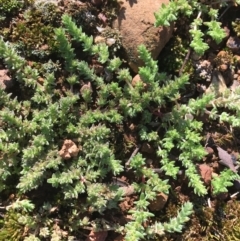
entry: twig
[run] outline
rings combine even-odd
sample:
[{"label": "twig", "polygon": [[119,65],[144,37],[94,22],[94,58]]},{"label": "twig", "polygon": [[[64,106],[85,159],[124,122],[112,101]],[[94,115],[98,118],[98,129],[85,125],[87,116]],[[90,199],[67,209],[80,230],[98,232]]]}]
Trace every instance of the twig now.
[{"label": "twig", "polygon": [[218,18],[219,21],[223,16],[229,9],[231,6],[232,5],[228,5],[228,6],[224,11]]},{"label": "twig", "polygon": [[210,198],[207,199],[208,205],[211,209],[212,206],[211,203]]},{"label": "twig", "polygon": [[189,58],[191,53],[191,49],[189,48],[183,63],[179,71],[179,76],[181,76],[184,68]]},{"label": "twig", "polygon": [[128,168],[129,168],[131,160],[138,152],[141,147],[140,143],[135,149],[132,154],[128,160],[125,164],[125,167]]},{"label": "twig", "polygon": [[[190,56],[191,52],[191,48],[189,48],[183,63],[179,71],[179,76],[181,76],[183,71],[183,69],[187,62]],[[195,19],[199,19],[201,16],[202,12],[200,11],[198,14],[197,18]],[[197,27],[195,24],[194,29],[197,29]]]},{"label": "twig", "polygon": [[237,192],[233,194],[229,197],[232,198],[238,195],[240,193],[238,192]]}]

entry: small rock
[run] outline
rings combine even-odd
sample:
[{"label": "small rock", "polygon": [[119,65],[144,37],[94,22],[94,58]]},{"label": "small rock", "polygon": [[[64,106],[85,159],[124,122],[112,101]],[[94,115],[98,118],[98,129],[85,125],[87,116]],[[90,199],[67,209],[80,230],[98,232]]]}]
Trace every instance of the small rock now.
[{"label": "small rock", "polygon": [[205,147],[206,154],[209,155],[213,155],[214,154],[214,150],[210,147]]},{"label": "small rock", "polygon": [[205,164],[202,164],[198,166],[198,170],[203,180],[206,185],[210,185],[210,184],[212,177],[212,168]]},{"label": "small rock", "polygon": [[72,140],[65,140],[63,144],[62,148],[59,152],[59,155],[65,160],[70,159],[72,157],[76,157],[78,154],[80,150]]},{"label": "small rock", "polygon": [[115,45],[116,40],[113,38],[107,38],[106,41],[106,43],[109,47],[113,45],[114,43]]},{"label": "small rock", "polygon": [[151,53],[153,58],[156,59],[160,52],[164,47],[171,37],[173,29],[173,24],[169,27],[159,27],[157,28],[154,26],[155,20],[154,12],[158,11],[162,5],[162,3],[166,4],[169,3],[169,0],[154,0],[128,1],[126,0],[121,2],[122,5],[116,20],[113,23],[113,27],[119,30],[122,37],[122,45],[124,49],[130,66],[135,73],[139,72],[137,68],[143,65],[143,61],[139,59],[139,55],[137,49],[140,44],[144,44]]},{"label": "small rock", "polygon": [[42,86],[44,82],[44,78],[40,77],[37,79],[38,83],[40,83]]},{"label": "small rock", "polygon": [[140,75],[138,73],[137,76],[136,74],[132,80],[132,83],[131,83],[134,88],[137,84],[137,83],[141,82],[141,84],[142,82],[145,88],[147,85],[148,84],[144,83],[143,82],[141,79]]},{"label": "small rock", "polygon": [[152,211],[158,211],[164,208],[165,205],[168,199],[168,195],[167,195],[163,193],[159,193],[154,201],[151,201],[149,205],[149,209]]},{"label": "small rock", "polygon": [[0,72],[0,88],[6,90],[7,90],[13,86],[13,80],[9,77],[8,72],[8,70],[6,69],[1,69]]},{"label": "small rock", "polygon": [[131,185],[127,186],[123,186],[118,188],[121,189],[123,194],[121,195],[125,196],[129,196],[135,193],[134,187]]},{"label": "small rock", "polygon": [[135,126],[132,122],[129,126],[129,128],[131,131],[135,131],[137,129],[136,126],[136,124]]}]

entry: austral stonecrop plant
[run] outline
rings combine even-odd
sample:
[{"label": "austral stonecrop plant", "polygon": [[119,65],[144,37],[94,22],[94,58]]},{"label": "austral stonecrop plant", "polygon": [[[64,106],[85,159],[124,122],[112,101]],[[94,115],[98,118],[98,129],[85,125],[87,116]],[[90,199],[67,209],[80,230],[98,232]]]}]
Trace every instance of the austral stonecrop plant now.
[{"label": "austral stonecrop plant", "polygon": [[[118,208],[117,204],[121,200],[122,192],[114,183],[105,182],[110,177],[120,175],[124,170],[124,163],[128,157],[115,152],[119,144],[115,137],[121,135],[119,130],[132,120],[137,118],[139,122],[136,129],[138,141],[151,143],[156,149],[161,169],[165,174],[165,179],[146,166],[146,159],[139,153],[131,160],[130,167],[134,174],[133,179],[135,190],[139,198],[135,203],[132,213],[132,220],[122,227],[121,231],[126,234],[126,241],[137,241],[143,238],[150,238],[169,232],[181,232],[193,211],[193,204],[189,202],[184,203],[176,218],[170,219],[168,223],[159,223],[154,220],[154,213],[149,211],[148,206],[150,201],[155,199],[159,192],[168,193],[171,186],[167,177],[177,179],[177,174],[181,165],[185,172],[191,186],[196,195],[205,196],[207,190],[196,170],[196,165],[206,153],[200,143],[200,133],[202,129],[202,123],[194,119],[185,118],[186,114],[196,115],[205,110],[207,104],[214,99],[214,95],[207,95],[195,100],[190,100],[188,104],[181,104],[179,101],[181,89],[189,82],[186,74],[172,80],[164,73],[159,73],[157,63],[151,57],[145,46],[139,46],[139,56],[146,64],[138,70],[142,81],[133,86],[129,69],[121,67],[122,61],[116,56],[111,57],[107,44],[94,44],[92,36],[87,36],[72,20],[68,15],[62,15],[62,26],[54,30],[60,68],[64,74],[60,79],[65,88],[59,89],[57,79],[57,75],[54,71],[43,73],[29,65],[24,56],[19,55],[12,44],[0,38],[0,58],[20,87],[19,98],[10,95],[0,88],[0,149],[1,153],[0,170],[0,191],[7,191],[9,180],[16,182],[16,195],[27,195],[35,190],[50,186],[53,193],[58,191],[51,201],[59,210],[57,218],[64,219],[61,229],[50,216],[57,209],[51,208],[51,204],[45,203],[42,208],[31,209],[33,219],[31,228],[26,231],[24,240],[38,240],[42,237],[56,237],[52,240],[68,240],[77,239],[79,235],[78,230],[89,225],[88,219],[92,219],[91,223],[97,221],[91,216],[91,212],[97,212],[101,215],[109,209]],[[95,58],[112,77],[111,81],[104,75],[97,73],[77,52],[73,44],[81,47],[83,52]],[[65,139],[72,139],[79,150],[78,154],[66,160],[60,156],[59,151]],[[155,117],[151,111],[152,105],[159,109],[170,103],[171,109],[159,119]],[[170,154],[175,147],[179,155],[179,162],[170,159]],[[45,214],[44,219],[36,224],[37,217],[41,218],[47,209],[49,215]],[[61,213],[61,208],[71,213],[70,217]],[[20,94],[25,91],[29,91],[27,98]],[[149,227],[144,226],[145,221],[152,221]],[[13,174],[17,179],[10,180]],[[220,183],[214,180],[213,185]],[[43,81],[38,81],[40,75]],[[11,217],[19,216],[14,213]],[[144,177],[145,181],[139,182]]]}]

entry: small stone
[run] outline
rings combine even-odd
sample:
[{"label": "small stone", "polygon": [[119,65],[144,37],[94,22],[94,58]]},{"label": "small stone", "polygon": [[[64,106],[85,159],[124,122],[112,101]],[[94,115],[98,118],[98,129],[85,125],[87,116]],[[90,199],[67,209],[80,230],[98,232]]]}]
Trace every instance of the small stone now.
[{"label": "small stone", "polygon": [[154,12],[158,12],[163,3],[168,4],[170,0],[152,0],[130,1],[124,0],[126,1],[121,1],[120,11],[119,12],[117,18],[113,23],[112,27],[119,30],[122,37],[122,45],[127,58],[129,64],[132,70],[136,73],[138,73],[138,68],[143,65],[143,61],[139,59],[138,46],[144,44],[155,60],[161,51],[172,36],[173,28],[173,24],[169,27],[154,27],[155,19]]},{"label": "small stone", "polygon": [[59,152],[59,155],[65,160],[70,159],[72,157],[76,157],[78,154],[80,150],[72,140],[65,140],[61,149]]},{"label": "small stone", "polygon": [[106,43],[109,47],[115,44],[116,40],[113,38],[107,38],[106,41]]},{"label": "small stone", "polygon": [[0,72],[0,88],[6,90],[12,87],[13,85],[13,80],[9,77],[8,72],[8,70],[7,69],[1,69]]},{"label": "small stone", "polygon": [[187,113],[186,115],[185,113],[185,120],[190,120],[191,122],[194,118],[194,117],[191,113]]},{"label": "small stone", "polygon": [[158,211],[164,208],[165,205],[168,199],[168,195],[165,194],[161,192],[162,193],[160,193],[157,195],[155,200],[150,202],[149,207],[150,210],[153,211]]},{"label": "small stone", "polygon": [[135,131],[136,129],[136,124],[135,126],[132,122],[129,126],[129,128],[131,131]]},{"label": "small stone", "polygon": [[209,155],[213,155],[214,154],[214,150],[210,147],[205,147],[206,154]]},{"label": "small stone", "polygon": [[44,82],[44,78],[40,77],[37,79],[38,83],[40,83],[42,85]]},{"label": "small stone", "polygon": [[212,168],[205,164],[202,164],[198,166],[198,170],[203,180],[203,181],[206,185],[210,185],[212,177]]},{"label": "small stone", "polygon": [[137,84],[137,83],[143,83],[143,84],[145,88],[147,85],[148,84],[144,83],[143,82],[141,79],[140,75],[138,73],[137,76],[136,74],[132,80],[132,83],[131,83],[134,88]]},{"label": "small stone", "polygon": [[131,185],[127,186],[119,187],[120,190],[122,190],[123,196],[129,196],[135,193],[134,187]]}]

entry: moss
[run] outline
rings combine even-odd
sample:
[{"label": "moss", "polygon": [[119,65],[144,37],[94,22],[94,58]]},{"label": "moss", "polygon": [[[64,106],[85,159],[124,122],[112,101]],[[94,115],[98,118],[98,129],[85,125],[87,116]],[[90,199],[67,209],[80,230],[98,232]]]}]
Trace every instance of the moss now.
[{"label": "moss", "polygon": [[20,20],[16,24],[13,28],[12,32],[10,35],[12,41],[16,43],[18,49],[23,52],[28,56],[32,55],[36,55],[41,58],[49,54],[54,51],[56,45],[54,32],[54,28],[60,26],[61,14],[55,5],[50,4],[45,6],[45,10],[40,8],[36,9],[34,8],[29,10],[24,13],[24,19]]},{"label": "moss", "polygon": [[0,13],[5,15],[6,14],[10,14],[15,13],[21,9],[24,5],[24,1],[18,0],[0,0]]},{"label": "moss", "polygon": [[235,33],[236,33],[239,38],[240,36],[240,19],[236,19],[236,21],[232,23],[233,29]]},{"label": "moss", "polygon": [[226,213],[226,217],[223,222],[223,227],[222,231],[224,238],[224,240],[229,241],[235,241],[240,240],[240,218],[239,220],[240,214],[240,204],[239,200],[230,200],[224,209],[225,213]]},{"label": "moss", "polygon": [[0,231],[0,241],[7,241],[5,240],[12,241],[22,241],[25,235],[25,225],[18,221],[22,216],[21,214],[16,212],[17,211],[10,210],[4,217],[4,224],[3,228]]},{"label": "moss", "polygon": [[96,28],[98,19],[97,18],[96,16],[98,11],[97,10],[95,7],[83,4],[84,5],[80,5],[75,2],[71,2],[68,6],[66,12],[68,14],[72,17],[77,26],[81,26],[81,27],[85,33],[89,35],[93,35],[97,30]]},{"label": "moss", "polygon": [[[159,68],[162,70],[175,74],[179,72],[180,68],[181,68],[187,53],[188,49],[187,43],[179,36],[177,35],[175,36],[173,36],[173,37],[166,46],[160,55],[159,60]],[[182,72],[189,73],[193,71],[192,62],[188,61],[185,66]]]}]

